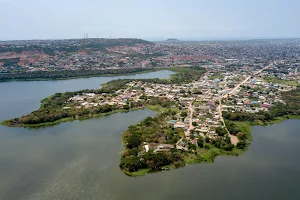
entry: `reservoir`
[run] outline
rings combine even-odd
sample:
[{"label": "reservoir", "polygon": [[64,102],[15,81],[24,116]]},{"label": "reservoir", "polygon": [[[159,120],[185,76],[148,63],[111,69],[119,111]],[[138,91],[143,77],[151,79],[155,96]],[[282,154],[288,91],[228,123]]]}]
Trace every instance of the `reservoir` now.
[{"label": "reservoir", "polygon": [[[300,120],[290,120],[264,127],[256,126],[252,128],[253,141],[247,151],[239,157],[218,157],[213,164],[201,164],[189,165],[179,169],[152,174],[137,178],[129,177],[119,170],[120,153],[123,148],[121,141],[121,134],[130,126],[156,113],[146,109],[127,113],[119,113],[104,117],[65,123],[52,127],[36,129],[15,128],[0,126],[0,200],[110,200],[152,200],[213,199],[217,200],[222,199],[228,200],[253,199],[275,200],[288,199],[300,199],[300,155]],[[13,82],[0,83],[0,121],[26,114],[38,108],[40,100],[56,92],[77,91],[75,90],[98,88],[101,83],[120,78],[167,78],[173,73],[169,71],[160,71],[151,73],[128,76],[87,78],[79,79],[51,81]]]},{"label": "reservoir", "polygon": [[82,78],[76,79],[64,80],[42,81],[31,81],[23,82],[25,81],[15,82],[0,82],[0,121],[6,120],[6,119],[18,117],[21,115],[25,115],[39,108],[41,100],[49,96],[59,92],[76,91],[86,89],[96,89],[100,88],[100,84],[108,82],[112,80],[121,79],[128,79],[161,78],[169,78],[171,74],[175,73],[171,71],[163,70],[161,71],[141,74],[121,76],[103,77]]}]

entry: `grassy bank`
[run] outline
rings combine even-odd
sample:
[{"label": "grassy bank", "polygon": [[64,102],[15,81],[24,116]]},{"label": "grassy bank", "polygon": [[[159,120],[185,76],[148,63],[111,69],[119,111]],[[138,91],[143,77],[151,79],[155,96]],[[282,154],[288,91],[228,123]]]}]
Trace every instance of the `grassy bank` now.
[{"label": "grassy bank", "polygon": [[[77,118],[73,118],[69,117],[54,121],[55,122],[50,122],[35,124],[28,124],[10,125],[8,124],[9,120],[1,122],[0,124],[5,125],[3,126],[17,127],[34,128],[38,128],[52,126],[58,125],[58,124],[66,122],[70,122],[78,120],[79,121],[94,118],[99,118],[99,117],[111,115],[117,113],[123,113],[137,110],[144,109],[144,107],[140,107],[138,108],[133,108],[129,110],[123,109],[114,110],[106,113],[94,114],[90,116],[82,116]],[[147,105],[146,108],[148,108],[148,109],[158,113],[159,113],[167,110],[160,105]]]},{"label": "grassy bank", "polygon": [[[207,150],[205,149],[200,149],[195,152],[189,153],[191,152],[182,152],[184,160],[184,164],[182,167],[186,165],[192,164],[209,163],[213,163],[216,157],[221,156],[238,156],[244,153],[248,149],[249,145],[249,144],[243,149],[239,149],[235,148],[231,151],[226,151],[218,148],[212,147],[213,148]],[[134,172],[130,172],[125,170],[122,170],[125,174],[131,177],[135,177],[144,176],[150,173],[162,172],[165,171],[173,169],[178,169],[173,164],[169,165],[163,166],[161,170],[153,171],[150,168],[140,169]]]},{"label": "grassy bank", "polygon": [[[52,126],[57,125],[61,123],[68,122],[76,121],[77,120],[79,121],[88,119],[93,118],[98,118],[103,116],[107,116],[113,114],[123,112],[128,112],[131,110],[119,109],[118,110],[114,110],[110,112],[104,113],[96,114],[89,116],[84,116],[76,118],[65,118],[58,120],[57,120],[53,122],[48,122],[36,124],[28,124],[10,125],[9,126],[8,121],[4,121],[0,123],[5,126],[16,127],[34,128],[38,128]],[[141,108],[135,108],[137,109],[131,109],[133,110],[137,110]]]},{"label": "grassy bank", "polygon": [[158,105],[147,105],[146,107],[151,110],[155,112],[160,113],[167,110],[165,109],[167,108],[163,108],[161,105],[157,104]]},{"label": "grassy bank", "polygon": [[160,71],[163,70],[169,70],[169,68],[165,68],[158,68],[144,69],[140,69],[140,71],[134,72],[126,72],[126,71],[118,73],[111,73],[104,74],[106,73],[101,74],[85,75],[72,76],[68,77],[58,78],[23,78],[25,79],[16,78],[1,80],[0,78],[0,82],[8,82],[27,81],[41,81],[66,80],[74,79],[87,78],[100,77],[104,77],[123,76],[127,76],[131,75],[147,73]]},{"label": "grassy bank", "polygon": [[142,74],[147,73],[156,72],[164,70],[167,70],[175,72],[187,72],[184,70],[180,70],[184,68],[183,67],[179,67],[173,66],[175,67],[159,67],[144,69],[138,69],[138,71],[134,72],[130,72],[118,70],[121,72],[113,73],[94,74],[90,75],[82,75],[74,76],[59,78],[16,78],[1,80],[0,78],[0,82],[8,82],[27,81],[44,81],[63,80],[67,80],[84,78],[103,77],[123,76],[128,76],[138,74]]},{"label": "grassy bank", "polygon": [[296,81],[291,80],[287,80],[279,79],[271,77],[268,77],[264,78],[265,81],[274,83],[275,84],[282,84],[292,86],[299,86],[298,82]]},{"label": "grassy bank", "polygon": [[236,125],[237,125],[244,134],[246,134],[247,138],[247,140],[251,140],[253,139],[251,134],[251,130],[252,126],[265,126],[282,122],[286,120],[293,119],[300,119],[300,116],[296,115],[285,115],[287,116],[279,117],[278,117],[271,121],[267,122],[257,121],[253,122],[241,121],[231,121]]},{"label": "grassy bank", "polygon": [[[212,145],[209,145],[208,148],[202,148],[195,150],[197,151],[189,152],[182,152],[183,157],[184,161],[184,165],[192,164],[207,163],[213,163],[216,157],[221,156],[237,156],[241,155],[249,149],[250,143],[247,143],[245,148],[241,149],[234,147],[231,151],[227,151],[223,149],[217,148]],[[242,132],[246,134],[247,138],[247,140],[252,140],[251,132],[251,128],[252,126],[261,125],[268,125],[277,123],[290,119],[300,119],[300,116],[290,115],[286,115],[288,116],[281,117],[267,123],[263,123],[258,121],[254,123],[246,122],[234,122],[241,130]],[[126,175],[134,177],[143,176],[147,174],[152,172],[151,170],[147,168],[148,169],[141,169],[135,172],[130,172],[123,170]],[[163,167],[160,171],[164,171],[164,169],[175,169],[174,165],[172,164],[173,165],[168,165]],[[158,171],[153,171],[156,172]]]},{"label": "grassy bank", "polygon": [[296,115],[287,115],[282,117],[276,118],[276,119],[272,121],[267,123],[266,125],[271,124],[279,123],[286,120],[293,119],[300,119],[300,116]]},{"label": "grassy bank", "polygon": [[127,170],[122,170],[125,174],[131,177],[135,177],[144,176],[150,172],[152,170],[148,168],[145,169],[140,169],[137,171],[133,172],[125,171]]},{"label": "grassy bank", "polygon": [[186,165],[187,164],[208,163],[213,163],[216,157],[221,156],[238,156],[242,154],[247,150],[249,145],[247,145],[246,148],[242,149],[235,148],[230,151],[226,151],[222,149],[211,146],[210,149],[196,149],[198,150],[194,153],[185,153],[184,160]]}]

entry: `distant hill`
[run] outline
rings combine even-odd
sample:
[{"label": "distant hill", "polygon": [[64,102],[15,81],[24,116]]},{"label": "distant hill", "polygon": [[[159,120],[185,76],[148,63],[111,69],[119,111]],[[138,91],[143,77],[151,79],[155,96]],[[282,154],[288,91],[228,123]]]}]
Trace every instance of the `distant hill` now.
[{"label": "distant hill", "polygon": [[99,43],[105,47],[118,46],[132,46],[138,44],[153,45],[154,43],[145,40],[139,39],[129,38],[125,38],[107,39],[102,38],[100,39],[87,39],[97,43]]},{"label": "distant hill", "polygon": [[62,52],[74,52],[83,50],[87,49],[92,50],[105,50],[106,47],[125,46],[133,46],[138,44],[145,45],[154,45],[154,43],[144,40],[140,39],[128,38],[118,38],[114,39],[98,38],[89,38],[85,39],[77,39],[55,40],[38,40],[2,41],[2,44],[6,47],[0,47],[0,52],[12,52],[33,51],[41,51],[49,55],[53,55],[55,51]]},{"label": "distant hill", "polygon": [[170,38],[165,41],[167,42],[180,42],[180,40],[172,38]]},{"label": "distant hill", "polygon": [[177,39],[171,38],[168,39],[163,41],[161,41],[161,43],[172,44],[177,44],[183,42]]}]

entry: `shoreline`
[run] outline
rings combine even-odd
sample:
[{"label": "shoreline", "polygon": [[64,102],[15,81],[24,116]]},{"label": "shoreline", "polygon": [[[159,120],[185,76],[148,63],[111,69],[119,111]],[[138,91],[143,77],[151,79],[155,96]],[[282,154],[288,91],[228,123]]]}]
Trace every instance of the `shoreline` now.
[{"label": "shoreline", "polygon": [[20,82],[25,81],[23,82],[40,81],[49,81],[68,80],[85,78],[89,78],[104,77],[122,76],[127,76],[139,74],[155,72],[160,71],[167,70],[172,71],[171,68],[160,68],[156,69],[148,69],[143,71],[143,70],[138,72],[120,73],[113,74],[108,74],[90,75],[76,76],[72,77],[60,78],[42,78],[24,79],[14,79],[4,80],[0,80],[0,83],[11,82]]},{"label": "shoreline", "polygon": [[[62,78],[32,78],[20,79],[16,79],[0,80],[0,83],[11,82],[20,82],[43,81],[70,80],[75,79],[88,78],[105,77],[124,76],[128,76],[132,75],[148,73],[154,72],[165,71],[163,70],[170,71],[176,73],[177,73],[178,69],[183,68],[190,67],[188,66],[174,66],[170,67],[164,67],[146,68],[148,69],[140,68],[134,68],[141,71],[134,72],[130,72],[126,73],[126,71],[124,72],[116,73],[112,73],[93,75],[87,75],[70,77]],[[117,69],[118,71],[122,71],[122,69]],[[107,70],[103,70],[104,72]],[[0,75],[1,77],[1,73]]]},{"label": "shoreline", "polygon": [[[186,140],[183,134],[185,134],[184,129],[175,130],[165,124],[180,111],[173,105],[171,101],[162,103],[162,100],[148,99],[146,101],[143,97],[143,103],[125,107],[114,106],[102,107],[99,110],[91,109],[87,113],[83,110],[75,111],[71,110],[66,113],[60,113],[53,115],[55,112],[48,112],[52,109],[57,112],[57,109],[63,109],[63,106],[68,106],[68,103],[61,104],[77,93],[67,92],[64,93],[58,93],[41,100],[41,106],[37,111],[42,110],[39,116],[34,116],[35,111],[30,114],[28,120],[25,116],[1,122],[2,125],[11,127],[38,128],[53,126],[65,122],[79,121],[106,116],[117,113],[128,112],[146,108],[157,113],[154,117],[147,118],[133,125],[129,126],[127,130],[122,133],[121,137],[124,147],[121,158],[120,168],[126,175],[134,177],[143,176],[147,174],[179,168],[189,164],[208,163],[213,163],[216,157],[221,156],[238,156],[246,152],[251,144],[252,139],[251,130],[251,126],[265,126],[281,122],[290,119],[300,119],[300,115],[287,115],[275,118],[268,118],[272,121],[227,121],[236,125],[244,135],[242,142],[235,144],[227,140],[230,132],[226,135],[219,135],[215,138],[211,138],[206,135],[201,136],[200,134],[190,140]],[[177,81],[183,84],[187,81],[182,74],[189,72],[191,74],[196,70],[200,70],[198,77],[203,75],[202,69],[195,69],[191,68],[177,68],[169,69],[176,73],[171,75],[168,79],[161,79],[165,82]],[[96,94],[107,93],[104,91],[117,91],[121,89],[125,90],[124,93],[132,86],[124,89],[124,84],[133,79],[123,80],[111,81],[101,85],[103,90],[95,91]],[[143,142],[148,145],[152,145],[152,149],[148,152],[143,149]],[[163,148],[162,152],[157,154],[158,145],[170,145]],[[184,148],[178,148],[178,142],[184,142]],[[21,118],[25,118],[29,122],[18,120]],[[159,142],[160,137],[165,139]],[[157,136],[157,134],[162,135],[164,136]],[[155,79],[151,81],[159,81]],[[192,75],[191,81],[194,77]],[[76,91],[79,93],[83,91]]]},{"label": "shoreline", "polygon": [[[221,156],[239,156],[246,152],[251,144],[252,139],[251,130],[252,126],[266,126],[282,122],[286,120],[293,119],[300,119],[300,116],[296,115],[285,115],[287,116],[280,117],[276,119],[269,122],[256,122],[252,123],[248,121],[232,121],[248,136],[246,146],[244,149],[239,149],[235,148],[231,151],[227,151],[222,149],[211,146],[211,148],[207,150],[202,152],[201,159],[191,156],[190,153],[185,152],[181,153],[184,155],[184,166],[181,166],[180,168],[190,164],[213,163],[216,157]],[[32,129],[36,129],[41,128],[53,126],[57,125],[61,123],[85,120],[93,118],[98,118],[118,113],[124,113],[133,111],[137,110],[141,110],[146,108],[153,111],[157,113],[156,116],[165,110],[159,105],[149,105],[145,107],[134,108],[127,110],[123,109],[119,109],[115,110],[105,113],[95,114],[91,116],[80,117],[76,119],[72,118],[65,118],[49,123],[44,123],[33,125],[10,126],[8,127],[20,127]],[[136,177],[145,176],[146,174],[166,171],[174,169],[177,169],[173,164],[164,166],[159,170],[152,171],[150,168],[146,168],[140,169],[134,172],[130,172],[123,169],[121,169],[126,175],[132,177]],[[121,135],[121,140],[124,146],[124,135],[125,131]],[[5,126],[9,126],[5,122],[0,123]],[[132,124],[137,125],[138,124]]]},{"label": "shoreline", "polygon": [[160,110],[156,109],[155,105],[148,105],[150,106],[136,108],[132,108],[128,110],[124,109],[119,109],[115,110],[105,113],[95,114],[91,116],[84,116],[76,118],[72,118],[70,117],[61,119],[53,122],[49,122],[36,124],[27,124],[13,125],[9,125],[6,123],[10,120],[6,120],[0,123],[1,125],[13,128],[16,127],[23,128],[27,128],[31,129],[31,128],[35,129],[54,126],[66,122],[81,121],[95,118],[99,118],[105,116],[107,116],[118,113],[125,113],[138,110],[142,110],[146,108],[154,112],[158,113],[159,111]]},{"label": "shoreline", "polygon": [[173,165],[168,165],[164,166],[159,170],[157,170],[153,171],[149,168],[140,169],[134,172],[130,172],[123,169],[120,170],[122,171],[128,176],[138,178],[136,177],[144,176],[151,173],[155,173],[167,171],[171,170],[175,170],[187,166],[185,165],[195,164],[214,163],[215,159],[219,156],[236,156],[236,157],[241,155],[247,151],[250,145],[248,143],[244,149],[236,149],[232,151],[227,151],[217,148],[210,149],[206,154],[203,154],[203,156],[205,159],[206,160],[191,159],[187,157],[184,161],[185,162],[184,166],[177,168],[172,164]]},{"label": "shoreline", "polygon": [[144,109],[142,108],[134,108],[129,110],[121,109],[114,110],[106,113],[95,114],[91,116],[85,116],[77,118],[74,118],[76,119],[70,117],[61,119],[53,122],[49,122],[37,124],[29,124],[31,125],[25,124],[21,124],[19,127],[18,125],[12,126],[7,124],[7,122],[8,120],[1,122],[1,125],[10,127],[14,127],[27,128],[32,129],[30,128],[36,129],[45,127],[49,127],[61,124],[62,123],[66,122],[81,121],[90,119],[94,118],[98,118],[118,113],[124,113],[136,110]]},{"label": "shoreline", "polygon": [[[247,122],[247,121],[239,123],[240,128],[242,124],[247,126],[243,128],[247,128],[246,134],[249,134],[251,137],[248,141],[245,148],[243,149],[235,149],[232,151],[227,151],[217,148],[210,149],[207,153],[202,156],[206,158],[206,160],[197,160],[195,159],[185,160],[185,165],[193,164],[210,163],[214,163],[215,158],[219,156],[239,156],[246,152],[250,146],[251,145],[251,141],[253,141],[252,137],[251,128],[254,126],[266,126],[283,122],[284,121],[292,119],[296,119],[300,120],[300,116],[294,115],[286,115],[288,116],[281,117],[265,124],[261,123],[255,123]],[[149,168],[141,169],[137,171],[133,172],[130,172],[122,169],[123,172],[128,176],[133,177],[137,177],[144,176],[150,173],[154,173],[167,171],[177,169],[174,165],[169,165],[164,167],[162,170],[155,171],[151,171],[151,169]],[[125,132],[122,135],[122,142],[123,140],[123,135]]]},{"label": "shoreline", "polygon": [[[291,119],[300,119],[300,116],[292,115],[288,115],[274,120],[267,123],[261,123],[259,122],[253,123],[245,121],[243,122],[235,122],[239,127],[243,126],[244,130],[243,130],[246,134],[251,136],[251,139],[248,139],[249,143],[248,141],[245,149],[235,149],[232,151],[227,151],[217,148],[213,148],[208,151],[202,155],[204,160],[191,159],[185,158],[185,165],[192,164],[213,163],[216,157],[221,156],[239,156],[246,152],[251,144],[252,139],[251,128],[254,126],[266,126],[282,122]],[[84,117],[76,119],[70,118],[66,118],[56,121],[52,123],[45,123],[36,125],[22,126],[8,126],[11,127],[20,127],[27,128],[31,129],[48,127],[57,125],[61,123],[66,122],[80,121],[94,118],[98,118],[118,113],[123,113],[145,109],[143,108],[133,108],[135,109],[125,110],[123,109],[111,111],[111,112],[94,115],[90,117]],[[149,173],[153,173],[166,171],[176,169],[176,167],[172,165],[164,166],[162,170],[152,171],[148,168],[139,170],[134,172],[130,172],[125,170],[122,170],[127,176],[134,177],[144,176]],[[146,108],[155,112],[158,114],[162,111],[156,106],[151,105],[146,107]],[[123,132],[121,136],[121,140],[124,146],[124,139],[123,137],[125,132]],[[246,127],[249,131],[244,131]],[[2,121],[2,125],[6,126]]]},{"label": "shoreline", "polygon": [[248,138],[248,140],[252,141],[251,128],[254,126],[267,126],[283,122],[284,121],[292,119],[296,119],[300,120],[300,115],[284,115],[286,116],[279,117],[271,121],[267,122],[258,121],[253,123],[254,122],[244,121],[231,121],[233,122],[239,126],[242,130],[248,134],[250,134],[251,138]]},{"label": "shoreline", "polygon": [[[124,72],[116,73],[112,73],[93,75],[87,75],[70,77],[62,78],[36,78],[20,79],[16,79],[0,80],[0,83],[11,82],[20,82],[25,81],[23,82],[40,81],[49,81],[64,80],[68,80],[86,78],[106,77],[123,76],[128,76],[132,75],[148,73],[154,72],[165,71],[163,70],[170,71],[176,73],[179,68],[186,68],[186,66],[174,66],[170,67],[159,67],[143,69],[144,68],[135,68],[141,71],[134,72],[130,72],[126,73],[126,71]],[[122,71],[122,69],[118,69],[118,71]],[[104,72],[106,71],[104,70],[103,70]]]},{"label": "shoreline", "polygon": [[[51,122],[45,122],[34,124],[16,124],[12,125],[7,123],[13,119],[11,119],[0,122],[0,124],[5,125],[3,126],[18,127],[37,128],[47,126],[51,126],[59,124],[63,122],[67,122],[75,120],[78,120],[75,118],[74,120],[72,117],[62,118],[58,120]],[[157,78],[153,78],[147,79],[146,77],[146,80],[155,80],[157,79],[167,81],[171,81],[177,74],[179,77],[180,73],[182,73],[193,69],[189,67],[183,67],[179,68],[170,68],[169,71],[174,72],[174,74],[172,74],[167,78],[161,78],[163,79]],[[104,89],[103,88],[108,86],[115,82],[127,80],[140,80],[138,79],[115,79],[117,80],[112,80],[107,82],[100,85],[101,87],[102,88],[98,90]],[[52,98],[55,94],[47,97],[41,100],[40,103],[44,103],[48,101]],[[167,68],[162,68],[157,70],[147,71],[146,73],[148,73],[156,71],[168,70]],[[105,115],[108,115],[108,113],[101,113],[97,114],[93,114],[94,117]],[[90,118],[92,117],[84,116],[78,118],[82,120]],[[137,72],[131,74],[142,74],[146,71],[141,71],[143,72],[135,73]],[[122,86],[117,89],[122,89],[123,85]],[[61,94],[65,94],[69,92],[63,92],[65,93],[61,93]],[[37,111],[41,109],[43,107],[40,107]],[[116,91],[116,88],[112,89]],[[109,88],[108,88],[106,89],[113,90]],[[130,108],[133,109],[138,109],[136,108]],[[109,111],[112,112],[116,112],[114,111]],[[143,78],[140,79],[143,80]],[[106,91],[103,92],[106,93]],[[29,115],[31,114],[26,114]]]}]

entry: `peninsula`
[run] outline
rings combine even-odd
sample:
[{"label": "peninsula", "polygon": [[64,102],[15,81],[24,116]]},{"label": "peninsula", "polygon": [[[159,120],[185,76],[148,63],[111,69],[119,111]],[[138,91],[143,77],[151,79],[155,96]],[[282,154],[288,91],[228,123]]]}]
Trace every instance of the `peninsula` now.
[{"label": "peninsula", "polygon": [[219,155],[232,155],[236,156],[242,154],[247,148],[251,139],[250,129],[251,125],[272,123],[277,121],[300,116],[300,104],[297,100],[300,96],[300,89],[294,85],[290,85],[289,81],[279,83],[269,82],[269,78],[276,79],[272,71],[279,65],[279,61],[275,61],[264,66],[255,66],[245,69],[241,68],[230,71],[222,66],[193,66],[182,68],[173,68],[177,73],[172,75],[170,79],[154,79],[132,80],[128,79],[116,80],[104,84],[100,90],[85,90],[74,92],[59,93],[42,100],[40,109],[22,117],[9,120],[2,122],[3,125],[21,127],[27,127],[31,128],[58,124],[66,121],[79,120],[106,115],[118,112],[125,112],[134,109],[150,108],[158,113],[155,117],[149,117],[137,124],[131,126],[123,133],[122,138],[125,148],[121,155],[120,167],[128,176],[140,176],[148,173],[181,167],[187,164],[206,162],[213,162],[215,157]]}]

